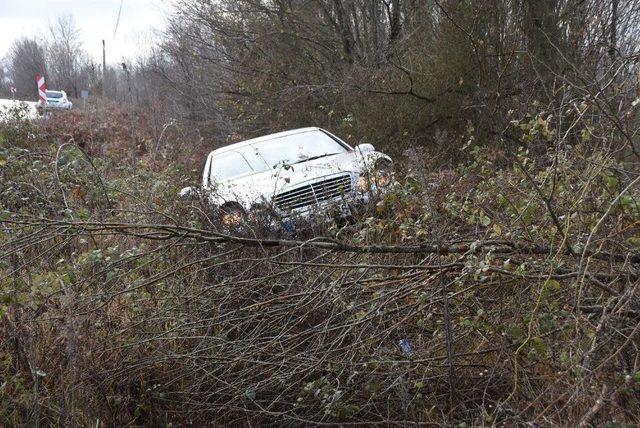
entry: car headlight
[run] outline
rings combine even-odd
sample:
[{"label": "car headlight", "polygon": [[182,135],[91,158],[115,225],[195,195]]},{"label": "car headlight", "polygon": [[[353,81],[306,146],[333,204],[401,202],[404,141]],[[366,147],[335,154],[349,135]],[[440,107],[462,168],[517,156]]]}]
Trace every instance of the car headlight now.
[{"label": "car headlight", "polygon": [[236,225],[240,223],[242,219],[242,215],[238,212],[234,211],[229,213],[225,213],[223,216],[222,221],[224,225],[231,226]]},{"label": "car headlight", "polygon": [[386,187],[391,183],[392,179],[392,172],[390,166],[384,166],[374,169],[372,176],[372,180],[377,187]]},{"label": "car headlight", "polygon": [[245,214],[243,210],[240,207],[234,206],[223,208],[222,223],[227,226],[235,226],[239,224],[244,220]]},{"label": "car headlight", "polygon": [[373,186],[380,188],[387,187],[393,180],[392,164],[387,161],[378,161],[375,165],[372,171],[361,174],[356,185],[358,190],[361,192],[366,192]]}]

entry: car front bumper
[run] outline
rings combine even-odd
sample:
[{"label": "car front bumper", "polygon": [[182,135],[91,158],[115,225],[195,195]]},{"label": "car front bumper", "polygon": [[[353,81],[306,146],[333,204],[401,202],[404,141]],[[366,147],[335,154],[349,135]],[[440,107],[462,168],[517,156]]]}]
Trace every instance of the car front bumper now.
[{"label": "car front bumper", "polygon": [[71,109],[72,105],[70,104],[60,103],[62,104],[56,103],[48,103],[43,106],[47,110],[67,110]]},{"label": "car front bumper", "polygon": [[366,209],[371,202],[380,198],[385,192],[376,189],[376,191],[362,192],[354,191],[347,195],[310,206],[294,210],[288,213],[276,213],[272,219],[271,224],[273,229],[283,229],[288,232],[293,232],[297,230],[304,229],[315,226],[325,225],[337,221],[353,218]]}]

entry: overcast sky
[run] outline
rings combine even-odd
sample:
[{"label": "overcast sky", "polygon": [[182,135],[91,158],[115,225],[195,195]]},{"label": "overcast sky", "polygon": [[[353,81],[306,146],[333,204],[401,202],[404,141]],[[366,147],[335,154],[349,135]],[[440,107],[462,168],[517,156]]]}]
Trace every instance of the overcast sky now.
[{"label": "overcast sky", "polygon": [[60,15],[72,14],[80,30],[85,50],[97,61],[101,61],[101,40],[105,39],[107,47],[107,63],[120,62],[123,57],[133,57],[145,51],[153,42],[154,31],[164,28],[167,15],[170,11],[172,0],[122,0],[122,11],[116,35],[114,36],[121,0],[0,0],[0,58],[6,56],[14,39],[24,36],[45,36],[51,23]]}]

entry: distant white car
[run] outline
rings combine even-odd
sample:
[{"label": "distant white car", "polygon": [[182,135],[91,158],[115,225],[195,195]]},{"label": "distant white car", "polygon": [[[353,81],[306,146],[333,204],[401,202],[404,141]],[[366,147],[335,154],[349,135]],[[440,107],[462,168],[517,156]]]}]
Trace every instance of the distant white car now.
[{"label": "distant white car", "polygon": [[[392,182],[392,161],[390,157],[375,150],[371,144],[362,144],[353,148],[330,132],[316,127],[310,127],[273,134],[230,145],[213,151],[208,156],[204,167],[202,187],[210,202],[222,209],[224,224],[237,224],[253,212],[266,208],[281,221],[294,218],[309,218],[315,213],[326,219],[349,215],[353,205],[367,202],[374,193],[385,191]],[[190,193],[190,188],[185,188],[180,194]]]},{"label": "distant white car", "polygon": [[45,90],[45,97],[46,97],[43,107],[46,109],[53,109],[70,110],[73,106],[72,102],[68,100],[67,93],[63,91]]}]

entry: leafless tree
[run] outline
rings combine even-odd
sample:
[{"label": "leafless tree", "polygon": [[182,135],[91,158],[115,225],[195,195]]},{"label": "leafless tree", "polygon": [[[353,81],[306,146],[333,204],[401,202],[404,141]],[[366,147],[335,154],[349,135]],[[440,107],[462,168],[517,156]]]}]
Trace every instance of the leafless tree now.
[{"label": "leafless tree", "polygon": [[87,70],[88,57],[82,48],[81,41],[81,35],[73,17],[70,15],[58,17],[50,28],[50,40],[47,50],[47,56],[50,79],[51,84],[55,87],[66,91],[74,97],[78,97],[87,75],[82,72]]},{"label": "leafless tree", "polygon": [[11,95],[10,87],[11,85],[9,74],[9,67],[7,59],[0,59],[0,95],[6,97]]},{"label": "leafless tree", "polygon": [[35,39],[23,38],[14,42],[9,55],[10,61],[10,72],[13,83],[17,91],[16,96],[21,99],[32,100],[37,99],[37,89],[36,76],[40,74],[47,76],[46,61],[46,53],[44,45]]}]

